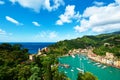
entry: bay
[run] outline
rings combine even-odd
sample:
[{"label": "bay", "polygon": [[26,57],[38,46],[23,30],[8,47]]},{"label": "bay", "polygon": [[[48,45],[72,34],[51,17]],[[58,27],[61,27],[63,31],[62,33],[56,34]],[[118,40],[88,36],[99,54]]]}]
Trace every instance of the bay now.
[{"label": "bay", "polygon": [[62,57],[59,58],[59,63],[62,64],[66,64],[70,65],[70,68],[64,68],[66,67],[59,66],[59,70],[60,72],[64,72],[70,79],[71,80],[75,80],[77,79],[77,75],[79,71],[78,69],[84,70],[86,73],[87,71],[92,73],[93,74],[97,77],[98,77],[99,80],[120,80],[120,69],[119,69],[109,66],[95,62],[83,55],[77,55],[79,54],[75,55],[75,57],[70,56]]}]

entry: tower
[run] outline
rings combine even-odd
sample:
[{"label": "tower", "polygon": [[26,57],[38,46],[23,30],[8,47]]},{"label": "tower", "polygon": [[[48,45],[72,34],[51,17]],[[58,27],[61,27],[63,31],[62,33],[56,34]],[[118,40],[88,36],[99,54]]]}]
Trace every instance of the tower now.
[{"label": "tower", "polygon": [[38,50],[38,55],[41,55],[42,54],[40,48]]}]

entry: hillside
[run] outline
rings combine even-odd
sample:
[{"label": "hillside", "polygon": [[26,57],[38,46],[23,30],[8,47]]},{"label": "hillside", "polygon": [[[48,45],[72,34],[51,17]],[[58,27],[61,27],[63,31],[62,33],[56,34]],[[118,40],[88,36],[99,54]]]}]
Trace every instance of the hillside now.
[{"label": "hillside", "polygon": [[[0,80],[68,80],[68,76],[67,78],[64,73],[58,71],[58,67],[54,64],[57,64],[56,60],[53,56],[55,55],[50,55],[42,56],[44,55],[38,56],[34,56],[34,60],[30,60],[29,57],[30,56],[28,50],[28,49],[23,48],[20,44],[16,44],[12,45],[7,43],[4,43],[0,44]],[[56,66],[53,66],[54,65]],[[54,67],[51,67],[52,66]]]},{"label": "hillside", "polygon": [[120,57],[120,31],[116,32],[106,34],[102,34],[94,36],[83,36],[82,38],[78,38],[70,40],[66,40],[58,42],[57,43],[50,46],[48,47],[52,49],[51,50],[57,53],[63,55],[61,54],[66,54],[69,50],[73,49],[77,48],[76,49],[80,48],[85,49],[83,48],[93,47],[95,48],[94,51],[96,54],[101,55],[105,55],[106,52],[109,52],[114,53],[115,56]]}]

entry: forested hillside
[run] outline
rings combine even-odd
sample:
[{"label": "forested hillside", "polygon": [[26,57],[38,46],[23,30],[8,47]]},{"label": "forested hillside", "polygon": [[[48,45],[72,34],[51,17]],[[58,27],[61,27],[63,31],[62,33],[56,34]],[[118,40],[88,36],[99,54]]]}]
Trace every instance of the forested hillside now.
[{"label": "forested hillside", "polygon": [[[64,73],[59,73],[58,71],[58,67],[53,65],[57,64],[57,62],[55,62],[57,58],[56,59],[53,55],[39,56],[33,56],[35,57],[34,61],[29,60],[29,54],[27,49],[22,48],[22,46],[18,44],[10,45],[12,44],[2,43],[4,44],[0,44],[0,80],[68,80],[68,79],[65,75]],[[52,66],[54,67],[51,67]]]},{"label": "forested hillside", "polygon": [[81,49],[92,47],[94,48],[94,53],[95,53],[99,55],[105,55],[106,52],[109,52],[114,53],[115,56],[120,57],[120,31],[118,32],[110,33],[106,34],[102,34],[94,36],[84,36],[81,38],[74,39],[70,40],[66,40],[58,42],[55,44],[50,46],[50,48],[54,48],[51,50],[53,50],[57,53],[62,54],[66,54],[67,52],[68,51],[72,49],[83,48]]}]

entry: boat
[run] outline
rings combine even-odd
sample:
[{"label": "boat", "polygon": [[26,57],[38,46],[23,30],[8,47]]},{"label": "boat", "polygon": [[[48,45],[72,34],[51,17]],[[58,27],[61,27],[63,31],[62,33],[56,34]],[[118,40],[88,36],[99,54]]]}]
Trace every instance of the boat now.
[{"label": "boat", "polygon": [[76,58],[74,57],[76,56],[72,55],[73,58]]},{"label": "boat", "polygon": [[67,73],[66,70],[65,73]]},{"label": "boat", "polygon": [[79,71],[81,71],[81,69],[79,68],[75,68]]},{"label": "boat", "polygon": [[92,64],[95,65],[99,65],[101,63],[94,63],[96,64]]},{"label": "boat", "polygon": [[88,62],[86,63],[90,63],[92,62]]},{"label": "boat", "polygon": [[103,65],[99,64],[98,67],[101,67]]},{"label": "boat", "polygon": [[72,72],[75,70],[71,69]]},{"label": "boat", "polygon": [[85,71],[79,68],[76,68],[77,70],[82,72]]},{"label": "boat", "polygon": [[106,68],[108,66],[103,66],[102,69]]},{"label": "boat", "polygon": [[85,57],[84,59],[83,57],[81,58],[79,55],[80,64],[79,62],[79,68],[75,68],[82,73],[84,73],[85,68],[84,70],[84,64],[82,63],[82,59],[83,58],[84,61]]}]

